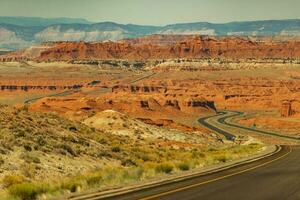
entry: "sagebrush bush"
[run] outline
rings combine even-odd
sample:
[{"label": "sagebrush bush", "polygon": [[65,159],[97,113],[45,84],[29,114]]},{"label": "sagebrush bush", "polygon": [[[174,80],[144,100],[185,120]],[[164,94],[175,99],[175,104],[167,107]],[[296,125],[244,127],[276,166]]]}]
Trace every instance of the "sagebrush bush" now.
[{"label": "sagebrush bush", "polygon": [[82,183],[80,181],[76,180],[71,180],[67,181],[63,183],[62,182],[61,188],[69,191],[73,193],[77,191],[78,191],[78,189],[82,187]]},{"label": "sagebrush bush", "polygon": [[190,169],[190,167],[188,163],[183,162],[179,164],[178,163],[178,168],[182,171],[186,171]]},{"label": "sagebrush bush", "polygon": [[229,159],[225,156],[227,155],[219,155],[214,159],[220,162],[225,162]]},{"label": "sagebrush bush", "polygon": [[116,152],[116,153],[121,151],[120,147],[116,146],[114,148],[113,146],[111,150],[114,152]]},{"label": "sagebrush bush", "polygon": [[96,174],[94,175],[93,175],[89,177],[88,177],[86,181],[89,186],[92,186],[100,184],[103,180],[102,175],[100,174]]},{"label": "sagebrush bush", "polygon": [[5,161],[0,155],[0,166],[4,164],[5,162]]},{"label": "sagebrush bush", "polygon": [[173,165],[172,165],[168,163],[160,163],[162,164],[158,164],[155,168],[156,172],[160,173],[164,173],[168,174],[172,172],[173,170]]},{"label": "sagebrush bush", "polygon": [[35,155],[31,153],[24,153],[25,154],[21,154],[20,158],[21,157],[24,161],[28,163],[33,163],[31,162],[36,163],[41,163],[40,159]]},{"label": "sagebrush bush", "polygon": [[65,150],[73,156],[76,157],[77,155],[71,146],[66,144],[61,144],[60,147]]},{"label": "sagebrush bush", "polygon": [[124,181],[135,181],[140,180],[144,172],[144,169],[140,167],[135,168],[137,167],[133,168],[131,168],[123,171],[123,177]]},{"label": "sagebrush bush", "polygon": [[33,200],[37,199],[38,195],[39,195],[46,192],[47,191],[47,187],[43,186],[41,186],[31,183],[22,183],[20,184],[15,184],[8,188],[8,191],[10,195],[18,199],[25,200]]},{"label": "sagebrush bush", "polygon": [[124,166],[137,166],[136,162],[131,159],[127,158],[129,159],[125,159],[121,161],[121,165]]},{"label": "sagebrush bush", "polygon": [[25,181],[25,178],[23,176],[17,175],[6,175],[2,180],[2,184],[4,188],[7,188],[13,185],[18,184],[19,184]]}]

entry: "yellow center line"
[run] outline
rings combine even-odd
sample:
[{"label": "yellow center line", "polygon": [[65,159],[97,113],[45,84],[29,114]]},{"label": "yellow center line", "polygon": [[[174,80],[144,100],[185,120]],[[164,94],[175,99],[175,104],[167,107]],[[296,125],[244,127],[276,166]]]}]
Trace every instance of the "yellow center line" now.
[{"label": "yellow center line", "polygon": [[213,179],[206,181],[190,185],[176,189],[165,192],[158,194],[142,198],[139,200],[148,200],[163,196],[177,192],[188,189],[203,185],[220,180],[233,176],[250,171],[251,170],[256,169],[258,168],[266,165],[276,161],[286,156],[293,151],[289,145],[289,151],[283,155],[274,159],[259,165],[252,167],[249,168],[241,171],[226,175]]}]

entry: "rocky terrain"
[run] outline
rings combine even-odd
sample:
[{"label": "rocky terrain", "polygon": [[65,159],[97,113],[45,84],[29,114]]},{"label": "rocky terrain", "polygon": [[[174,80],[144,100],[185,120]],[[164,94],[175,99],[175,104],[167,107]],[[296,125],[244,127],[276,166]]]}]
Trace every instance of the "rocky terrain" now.
[{"label": "rocky terrain", "polygon": [[[158,175],[173,173],[246,156],[260,149],[260,144],[245,145],[263,137],[255,138],[255,134],[251,135],[251,140],[239,145],[222,137],[201,126],[197,120],[202,116],[214,115],[219,110],[234,110],[246,112],[244,116],[233,120],[237,123],[299,137],[300,95],[300,40],[276,40],[272,38],[228,37],[169,35],[152,35],[131,39],[125,39],[114,42],[50,42],[0,56],[0,102],[11,106],[0,105],[0,173],[1,189],[0,196],[22,198],[20,194],[30,188],[34,198],[41,197],[58,196],[95,187],[105,188],[149,179]],[[267,143],[274,141],[266,139]]]},{"label": "rocky terrain", "polygon": [[[245,59],[249,58],[262,59],[273,58],[280,59],[295,59],[300,57],[299,40],[281,41],[270,41],[266,40],[260,41],[253,39],[237,37],[226,37],[196,36],[174,36],[156,35],[154,36],[148,36],[139,39],[125,40],[114,42],[94,42],[90,43],[84,42],[63,42],[47,43],[41,46],[28,49],[0,56],[0,60],[4,61],[25,60],[50,61],[63,61],[86,60],[100,60],[123,59],[130,60],[167,59],[190,58],[188,59],[207,58]],[[171,40],[175,41],[173,43],[167,42]]]},{"label": "rocky terrain", "polygon": [[125,114],[110,110],[99,112],[87,118],[81,123],[62,118],[54,114],[47,114],[39,112],[29,112],[26,106],[18,109],[0,104],[0,172],[0,199],[34,199],[41,198],[46,199],[66,195],[73,192],[98,188],[103,189],[113,187],[154,178],[158,175],[174,173],[221,162],[247,156],[259,150],[262,146],[255,144],[239,146],[233,143],[224,143],[220,137],[213,133],[204,133],[200,131],[183,131],[146,124]]}]

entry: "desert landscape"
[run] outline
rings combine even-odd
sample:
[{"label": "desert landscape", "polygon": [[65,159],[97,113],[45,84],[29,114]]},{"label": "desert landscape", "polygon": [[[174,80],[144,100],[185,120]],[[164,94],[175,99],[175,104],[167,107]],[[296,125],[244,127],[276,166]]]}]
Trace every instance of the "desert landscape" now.
[{"label": "desert landscape", "polygon": [[[275,131],[280,134],[299,137],[300,95],[300,74],[299,45],[298,40],[258,42],[240,37],[218,38],[195,36],[176,36],[155,35],[112,43],[101,42],[97,43],[67,42],[45,44],[38,50],[31,48],[1,55],[1,92],[1,148],[2,189],[11,194],[23,187],[33,187],[37,188],[33,195],[43,194],[43,198],[64,195],[101,186],[105,188],[141,180],[153,179],[155,174],[164,173],[168,174],[247,156],[266,145],[282,143],[296,143],[283,140],[272,139],[239,132],[239,135],[249,136],[253,142],[230,141],[197,123],[198,118],[213,115],[219,110],[236,110],[244,112],[243,116],[234,119],[235,123],[250,127],[254,125],[263,130]],[[118,173],[109,179],[112,173]],[[47,177],[47,182],[42,182]]]},{"label": "desert landscape", "polygon": [[[0,200],[35,200],[58,199],[89,200],[102,199],[251,199],[295,199],[298,189],[299,149],[300,131],[300,19],[266,19],[211,22],[182,23],[178,20],[168,24],[144,25],[110,22],[95,22],[82,18],[54,17],[16,17],[0,16]],[[81,4],[76,16],[87,12],[85,6],[93,5],[102,11],[93,12],[100,16],[109,15],[102,9],[113,5],[106,2],[74,3],[67,0],[60,2],[69,6],[62,13]],[[141,3],[115,3],[116,7],[141,6]],[[29,0],[28,7],[42,6],[34,0]],[[50,4],[49,10],[60,10],[59,6]],[[275,190],[281,191],[281,197],[272,195]],[[267,190],[255,194],[258,186]],[[268,189],[275,182],[279,182],[275,189]],[[125,16],[122,11],[118,10],[118,16]],[[143,19],[140,14],[134,19]],[[158,21],[166,18],[159,16]]]}]

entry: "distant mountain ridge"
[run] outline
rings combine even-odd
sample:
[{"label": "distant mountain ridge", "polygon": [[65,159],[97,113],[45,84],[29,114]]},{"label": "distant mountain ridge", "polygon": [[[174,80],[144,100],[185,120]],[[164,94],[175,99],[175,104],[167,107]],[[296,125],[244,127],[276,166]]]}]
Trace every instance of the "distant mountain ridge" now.
[{"label": "distant mountain ridge", "polygon": [[8,16],[0,16],[0,24],[3,23],[21,26],[48,26],[56,24],[66,24],[77,23],[86,24],[90,24],[93,23],[85,19],[77,18],[68,18],[64,17],[56,18],[51,18],[31,17],[26,17]]},{"label": "distant mountain ridge", "polygon": [[0,48],[10,49],[13,50],[27,47],[34,44],[50,41],[101,41],[110,40],[114,41],[126,38],[134,38],[147,35],[156,34],[179,35],[203,35],[226,36],[232,35],[241,36],[300,36],[300,19],[280,20],[248,21],[244,22],[232,22],[219,24],[215,23],[202,22],[174,24],[163,26],[137,25],[131,24],[120,24],[112,22],[107,22],[93,23],[83,19],[59,18],[48,19],[42,18],[10,17],[0,17]]}]

